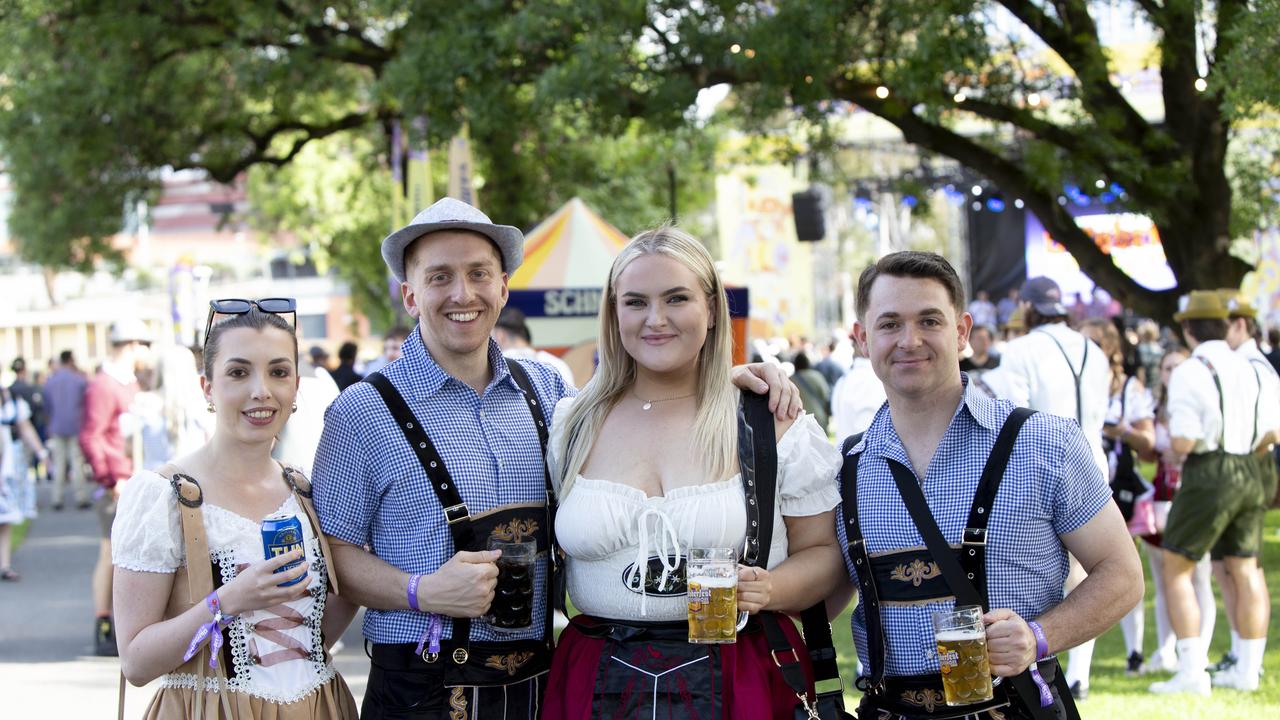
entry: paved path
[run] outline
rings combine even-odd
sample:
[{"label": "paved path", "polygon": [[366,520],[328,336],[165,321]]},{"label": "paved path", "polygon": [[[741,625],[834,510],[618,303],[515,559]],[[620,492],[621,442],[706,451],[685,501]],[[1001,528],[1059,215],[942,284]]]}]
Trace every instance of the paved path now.
[{"label": "paved path", "polygon": [[[41,516],[32,523],[25,544],[14,554],[13,565],[23,575],[21,582],[0,582],[0,700],[4,704],[0,717],[82,720],[115,717],[119,667],[117,659],[92,656],[93,629],[90,575],[97,557],[99,538],[96,516],[90,511],[66,510],[56,513],[48,509],[48,487],[41,484]],[[359,702],[363,695],[369,662],[361,649],[360,614],[347,631],[334,661]],[[128,688],[126,718],[139,718],[155,690],[155,683],[144,688]]]}]

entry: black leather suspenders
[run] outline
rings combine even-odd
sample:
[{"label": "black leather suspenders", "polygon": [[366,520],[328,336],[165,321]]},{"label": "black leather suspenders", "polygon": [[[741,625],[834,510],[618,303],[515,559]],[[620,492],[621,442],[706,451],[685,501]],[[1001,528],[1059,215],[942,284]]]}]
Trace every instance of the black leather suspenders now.
[{"label": "black leather suspenders", "polygon": [[[377,390],[419,461],[440,504],[456,550],[474,549],[478,547],[470,510],[463,500],[441,457],[419,421],[401,395],[384,375],[375,371],[363,379]],[[556,593],[560,587],[560,562],[554,548],[554,504],[550,476],[545,459],[549,434],[537,395],[526,372],[517,362],[507,359],[508,368],[524,396],[536,427],[542,451],[547,498],[545,512],[549,550],[548,588]],[[465,618],[452,618],[454,642],[466,644],[469,638],[471,621]],[[554,597],[548,605],[544,626],[544,639],[549,647],[552,641],[552,605],[558,605]]]}]

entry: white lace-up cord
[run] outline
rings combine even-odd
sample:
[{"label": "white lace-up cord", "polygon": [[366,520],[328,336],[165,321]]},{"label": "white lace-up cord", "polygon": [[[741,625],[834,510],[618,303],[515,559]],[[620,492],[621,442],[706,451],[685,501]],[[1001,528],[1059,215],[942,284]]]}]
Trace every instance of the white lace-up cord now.
[{"label": "white lace-up cord", "polygon": [[[656,553],[663,567],[658,586],[665,587],[667,579],[678,567],[680,550],[679,539],[671,519],[660,509],[651,507],[642,512],[638,519],[639,540],[636,559],[626,579],[628,587],[635,587],[638,575],[641,595],[641,617],[647,617],[647,584],[649,564],[649,558],[653,553],[650,547],[649,517],[655,518],[660,526],[657,530],[659,546]],[[675,560],[670,559],[672,554],[676,555]]]}]

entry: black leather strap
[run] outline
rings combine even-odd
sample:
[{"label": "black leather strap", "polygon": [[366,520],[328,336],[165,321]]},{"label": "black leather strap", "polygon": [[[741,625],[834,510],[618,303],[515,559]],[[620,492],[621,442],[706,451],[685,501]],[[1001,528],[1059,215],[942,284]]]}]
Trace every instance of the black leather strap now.
[{"label": "black leather strap", "polygon": [[842,447],[843,461],[841,472],[841,496],[846,526],[846,552],[853,565],[866,624],[868,656],[863,662],[870,670],[869,678],[865,682],[859,679],[858,687],[873,698],[885,694],[885,678],[886,651],[883,628],[881,623],[879,594],[871,568],[871,562],[860,526],[857,497],[857,471],[861,453],[849,455],[850,450],[858,444],[862,437],[861,433],[846,439]]},{"label": "black leather strap", "polygon": [[1072,365],[1071,360],[1062,344],[1049,332],[1040,329],[1040,332],[1050,338],[1058,348],[1067,364],[1075,383],[1076,405],[1076,416],[1077,424],[1082,426],[1083,407],[1082,402],[1082,377],[1088,357],[1090,341],[1084,337],[1084,350],[1079,371]]},{"label": "black leather strap", "polygon": [[995,498],[1006,470],[1015,440],[1022,426],[1035,412],[1027,408],[1015,408],[1007,418],[998,435],[993,449],[986,462],[976,491],[962,538],[960,561],[967,579],[974,583],[977,592],[985,607],[987,596],[987,579],[985,565],[985,557],[987,528]]}]

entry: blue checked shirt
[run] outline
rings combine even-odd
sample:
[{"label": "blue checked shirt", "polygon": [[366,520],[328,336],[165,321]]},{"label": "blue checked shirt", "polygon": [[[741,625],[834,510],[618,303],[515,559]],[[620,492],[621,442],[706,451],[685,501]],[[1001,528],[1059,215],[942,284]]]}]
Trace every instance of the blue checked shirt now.
[{"label": "blue checked shirt", "polygon": [[[369,545],[377,557],[407,573],[433,573],[456,553],[440,504],[418,460],[375,388],[367,383],[355,383],[328,407],[312,475],[315,507],[324,533],[355,545]],[[501,505],[545,501],[542,452],[528,406],[495,343],[489,343],[489,361],[495,375],[482,395],[445,373],[430,357],[416,329],[404,343],[401,358],[380,369],[401,394],[433,442],[472,516]],[[363,636],[375,643],[415,643],[426,629],[427,614],[408,611],[367,610]],[[541,638],[546,609],[546,557],[538,559],[532,629],[524,633],[496,635],[487,623],[472,622],[470,638],[475,641]],[[573,392],[554,368],[532,361],[521,361],[533,384],[548,427],[556,401]],[[446,618],[443,635],[452,638],[452,621]]]},{"label": "blue checked shirt", "polygon": [[[990,608],[1008,608],[1031,621],[1062,601],[1069,560],[1059,537],[1083,526],[1111,501],[1111,492],[1075,419],[1037,412],[1021,428],[989,518],[986,561]],[[980,475],[1002,425],[1014,406],[1006,401],[989,399],[980,393],[966,392],[930,463],[921,488],[942,534],[953,547],[959,544]],[[885,461],[890,458],[912,468],[887,406],[881,407],[860,443],[849,452],[861,452],[857,474],[858,510],[868,552],[871,556],[926,546],[913,523]],[[885,633],[886,677],[939,672],[931,616],[935,610],[953,607],[954,599],[918,604],[881,602],[881,619]],[[852,630],[859,657],[868,658],[866,620],[861,603],[852,615]],[[837,534],[842,552],[847,542],[843,507],[837,510]],[[851,579],[857,577],[845,551],[846,568]]]}]

